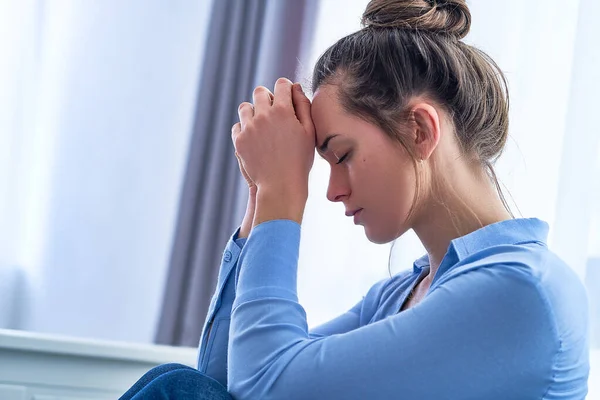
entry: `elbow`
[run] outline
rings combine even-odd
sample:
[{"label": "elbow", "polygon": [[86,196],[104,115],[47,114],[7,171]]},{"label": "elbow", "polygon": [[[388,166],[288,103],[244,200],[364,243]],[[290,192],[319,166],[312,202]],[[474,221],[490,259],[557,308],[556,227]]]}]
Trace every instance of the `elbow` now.
[{"label": "elbow", "polygon": [[268,400],[274,399],[276,398],[273,394],[266,391],[260,385],[247,382],[243,383],[235,381],[230,381],[228,387],[228,391],[232,396],[236,400],[257,400],[255,399]]},{"label": "elbow", "polygon": [[287,398],[289,397],[277,391],[274,384],[276,377],[264,370],[251,375],[245,374],[242,376],[230,372],[228,376],[228,392],[237,400],[257,400],[255,399],[266,400]]}]

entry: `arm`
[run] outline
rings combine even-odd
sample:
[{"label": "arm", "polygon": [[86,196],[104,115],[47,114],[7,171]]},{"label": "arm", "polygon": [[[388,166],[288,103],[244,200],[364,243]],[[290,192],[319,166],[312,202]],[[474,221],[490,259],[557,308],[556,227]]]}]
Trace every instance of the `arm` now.
[{"label": "arm", "polygon": [[309,338],[319,338],[341,333],[345,333],[357,329],[360,325],[360,315],[363,302],[362,300],[350,310],[332,320],[318,326],[309,331]]},{"label": "arm", "polygon": [[422,303],[404,312],[346,333],[311,339],[308,333],[304,311],[298,303],[296,292],[296,279],[300,232],[299,224],[288,220],[276,220],[256,226],[246,244],[240,260],[240,273],[231,324],[229,364],[229,391],[238,399],[318,399],[341,398],[347,399],[384,398],[470,398],[501,399],[542,397],[544,384],[543,376],[551,376],[551,365],[559,344],[552,334],[556,330],[546,305],[531,277],[514,265],[487,266],[465,273],[436,286]]},{"label": "arm", "polygon": [[[249,235],[253,225],[271,211],[267,208],[257,209],[258,185],[257,175],[250,176],[243,159],[238,151],[247,155],[253,153],[260,160],[264,158],[262,151],[252,153],[253,146],[266,145],[270,148],[272,139],[260,125],[249,130],[259,135],[253,138],[247,134],[240,135],[256,113],[275,110],[275,114],[284,115],[287,120],[282,125],[271,126],[271,130],[279,133],[286,132],[291,136],[279,139],[294,149],[305,147],[304,165],[307,185],[308,174],[314,153],[314,130],[305,133],[302,146],[297,146],[292,139],[294,133],[312,126],[310,118],[310,102],[297,86],[293,96],[296,100],[293,104],[291,82],[287,80],[279,80],[275,91],[279,93],[277,102],[269,90],[263,87],[256,89],[253,94],[255,105],[250,107],[250,103],[242,103],[238,109],[240,121],[232,126],[232,136],[241,173],[249,185],[250,195],[245,217],[239,232],[239,238],[244,238]],[[237,257],[240,249],[233,241],[229,242],[227,251],[233,256],[223,260],[229,265],[222,265],[218,285],[209,310],[201,340],[198,369],[227,385],[227,365],[229,330],[231,306],[236,296],[237,274]],[[294,159],[280,152],[268,152],[268,154],[293,165],[297,164]],[[266,181],[272,181],[272,173],[279,175],[279,169],[267,167],[268,172]],[[302,108],[301,116],[302,124],[297,118],[292,104]],[[247,143],[242,151],[238,145],[243,142]],[[263,124],[268,122],[271,118],[262,118]],[[279,198],[279,204],[286,204],[283,198]],[[287,127],[282,132],[281,126]],[[263,189],[262,196],[267,192]],[[283,207],[287,211],[289,207]]]},{"label": "arm", "polygon": [[227,358],[231,309],[235,296],[235,277],[238,264],[238,258],[244,243],[250,232],[253,222],[256,199],[256,187],[250,185],[246,212],[239,230],[232,236],[228,242],[222,259],[216,288],[208,310],[201,338],[197,366],[198,370],[215,379],[225,386],[227,385]]},{"label": "arm", "polygon": [[[238,269],[239,253],[243,247],[246,239],[239,233],[233,235],[227,245],[225,252],[229,251],[233,255],[229,263],[222,261],[220,269],[220,275],[228,275],[222,285],[218,284],[211,302],[211,306],[207,315],[201,340],[198,359],[198,370],[215,379],[225,386],[227,385],[227,363],[229,332],[232,305],[235,298],[235,273]],[[309,334],[312,339],[350,331],[360,326],[360,313],[363,302],[362,300],[347,312],[327,322],[312,329]]]},{"label": "arm", "polygon": [[199,371],[217,380],[223,385],[227,385],[227,352],[229,333],[229,327],[232,304],[235,298],[234,276],[241,250],[235,239],[238,234],[238,230],[227,243],[221,263],[217,285],[209,306],[200,342],[197,367]]},{"label": "arm", "polygon": [[[227,365],[229,330],[232,306],[235,296],[235,278],[238,271],[238,265],[239,255],[250,232],[252,225],[255,202],[255,191],[251,190],[246,215],[238,232],[232,236],[227,244],[224,254],[231,253],[231,258],[224,256],[221,263],[218,282],[207,314],[201,339],[198,360],[198,370],[215,379],[225,386],[227,385]],[[347,312],[311,330],[310,337],[314,338],[328,336],[334,334],[347,332],[360,327],[360,315],[363,302],[362,300]]]}]

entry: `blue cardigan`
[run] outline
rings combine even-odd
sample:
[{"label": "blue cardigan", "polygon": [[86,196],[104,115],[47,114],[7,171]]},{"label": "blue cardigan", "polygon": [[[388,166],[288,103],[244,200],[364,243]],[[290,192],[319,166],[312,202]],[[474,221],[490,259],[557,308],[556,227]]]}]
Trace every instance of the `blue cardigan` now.
[{"label": "blue cardigan", "polygon": [[452,241],[425,298],[415,306],[399,313],[409,291],[429,269],[427,254],[415,262],[412,269],[375,284],[352,309],[324,325],[308,330],[305,312],[297,298],[297,267],[300,239],[300,225],[288,220],[268,221],[255,227],[245,244],[234,234],[224,252],[216,290],[212,300],[200,343],[198,369],[224,384],[236,399],[312,399],[486,399],[584,399],[587,392],[587,379],[589,371],[587,298],[581,282],[568,266],[546,247],[548,224],[537,219],[515,219],[492,224]]}]

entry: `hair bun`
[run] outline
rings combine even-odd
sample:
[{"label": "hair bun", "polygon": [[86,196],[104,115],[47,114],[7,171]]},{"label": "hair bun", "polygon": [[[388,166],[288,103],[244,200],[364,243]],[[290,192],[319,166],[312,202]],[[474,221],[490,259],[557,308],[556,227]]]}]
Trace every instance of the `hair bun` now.
[{"label": "hair bun", "polygon": [[391,28],[424,31],[456,37],[459,41],[469,33],[471,22],[471,15],[465,0],[371,0],[368,5],[362,17],[362,25],[366,28]]}]

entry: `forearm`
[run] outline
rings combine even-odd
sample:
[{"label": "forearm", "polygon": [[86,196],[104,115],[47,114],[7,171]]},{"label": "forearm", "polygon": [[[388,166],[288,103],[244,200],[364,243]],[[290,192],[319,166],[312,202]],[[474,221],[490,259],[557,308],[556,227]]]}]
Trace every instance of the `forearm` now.
[{"label": "forearm", "polygon": [[218,281],[205,322],[203,334],[200,343],[198,366],[200,371],[217,380],[227,386],[227,367],[229,332],[229,326],[233,303],[236,297],[236,276],[238,265],[238,258],[241,252],[240,240],[248,237],[253,227],[259,220],[288,219],[296,221],[301,220],[304,209],[305,200],[301,193],[297,192],[293,194],[288,190],[262,190],[259,194],[255,187],[251,186],[245,215],[243,219],[238,233],[231,238],[226,247],[220,268]]},{"label": "forearm", "polygon": [[227,385],[227,361],[229,330],[229,321],[231,313],[232,304],[235,298],[235,271],[241,249],[235,240],[235,234],[229,241],[223,254],[217,284],[209,306],[199,346],[198,363],[198,370],[215,379],[224,385]]},{"label": "forearm", "polygon": [[231,313],[232,304],[235,298],[235,281],[238,258],[245,240],[251,231],[256,201],[256,190],[250,190],[246,212],[238,232],[231,237],[224,251],[219,272],[219,276],[215,291],[212,298],[205,322],[199,350],[198,369],[202,372],[226,385],[227,381],[227,360],[229,333],[229,321]]}]

